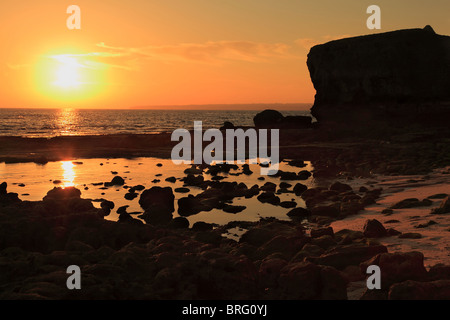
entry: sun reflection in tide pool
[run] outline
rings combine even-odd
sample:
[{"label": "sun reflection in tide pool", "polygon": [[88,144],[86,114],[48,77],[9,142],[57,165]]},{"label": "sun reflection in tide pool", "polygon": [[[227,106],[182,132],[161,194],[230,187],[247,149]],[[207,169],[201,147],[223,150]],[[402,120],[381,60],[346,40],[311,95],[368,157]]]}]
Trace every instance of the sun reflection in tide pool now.
[{"label": "sun reflection in tide pool", "polygon": [[65,188],[68,187],[75,186],[74,181],[74,180],[76,176],[74,169],[73,169],[75,165],[70,161],[61,161],[61,167],[63,171],[63,179],[61,187]]}]

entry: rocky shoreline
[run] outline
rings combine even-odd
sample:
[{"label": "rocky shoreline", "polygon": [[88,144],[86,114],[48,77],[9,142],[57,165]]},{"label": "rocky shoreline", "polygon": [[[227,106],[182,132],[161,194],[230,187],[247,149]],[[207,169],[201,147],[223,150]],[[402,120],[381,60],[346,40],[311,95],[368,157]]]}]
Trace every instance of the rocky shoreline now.
[{"label": "rocky shoreline", "polygon": [[[329,226],[334,221],[357,215],[368,206],[375,204],[384,191],[375,184],[354,189],[346,183],[358,178],[370,178],[377,174],[392,176],[406,174],[428,174],[434,169],[450,165],[449,133],[447,128],[426,128],[412,126],[406,129],[390,127],[380,130],[309,126],[297,129],[286,128],[278,122],[263,123],[266,127],[280,127],[280,157],[299,170],[292,172],[278,172],[279,184],[268,182],[253,186],[220,179],[232,169],[240,169],[238,174],[249,175],[254,174],[247,165],[210,165],[194,166],[184,172],[183,182],[187,193],[191,187],[201,188],[201,194],[187,195],[178,200],[178,217],[173,218],[174,200],[172,188],[128,186],[118,175],[104,184],[127,187],[129,198],[138,198],[144,213],[138,220],[121,207],[118,222],[105,220],[115,203],[104,201],[98,209],[75,188],[55,188],[49,191],[42,201],[21,201],[17,194],[8,192],[6,182],[0,188],[0,299],[268,299],[272,300],[313,299],[450,299],[450,267],[447,262],[424,269],[424,254],[417,252],[390,252],[379,240],[384,237],[399,237],[400,231],[386,227],[377,220],[368,219],[363,230],[334,230]],[[42,165],[50,161],[83,157],[125,157],[148,156],[169,157],[172,143],[168,134],[143,136],[127,136],[64,137],[49,139],[2,138],[2,162],[32,161]],[[257,222],[236,221],[223,226],[199,222],[190,225],[186,217],[215,208],[233,214],[246,208],[232,204],[237,197],[256,198],[259,202],[284,207],[291,221],[264,218]],[[365,288],[366,270],[369,264],[378,264],[382,271],[382,290],[369,290]],[[82,273],[82,290],[68,290],[66,267],[78,264]],[[277,196],[280,192],[289,192],[303,199],[307,208],[292,206]],[[231,239],[223,235],[232,227],[244,231],[239,239]],[[300,183],[312,175],[321,185],[310,189]],[[448,193],[442,201],[441,215],[448,215]],[[419,206],[427,204],[417,199],[400,205]],[[305,159],[312,161],[313,173],[303,169]],[[213,179],[205,180],[203,175],[206,171]]]},{"label": "rocky shoreline", "polygon": [[[187,196],[178,200],[180,217],[173,218],[174,191],[170,188],[153,187],[145,190],[134,188],[132,192],[139,196],[139,203],[145,211],[143,215],[145,223],[133,217],[124,210],[116,223],[104,219],[114,207],[113,203],[104,200],[100,209],[94,207],[91,200],[83,199],[81,191],[75,188],[55,188],[49,191],[42,201],[21,201],[17,194],[8,192],[6,182],[0,186],[0,288],[0,299],[175,299],[179,300],[216,299],[267,299],[271,300],[312,299],[449,299],[450,266],[439,264],[426,270],[424,266],[424,255],[419,252],[389,253],[388,248],[379,242],[381,237],[398,237],[400,232],[384,227],[378,220],[368,220],[363,230],[334,230],[329,226],[333,221],[357,214],[367,206],[375,203],[383,192],[381,188],[361,187],[355,191],[350,185],[331,179],[330,185],[308,189],[302,183],[302,160],[292,160],[291,164],[299,166],[299,173],[280,172],[280,185],[269,183],[251,187],[234,182],[202,179],[202,172],[224,173],[230,170],[229,166],[220,165],[195,167],[185,171],[184,184],[205,190],[197,196]],[[292,221],[284,221],[268,218],[255,222],[235,221],[222,226],[198,222],[191,226],[185,217],[214,207],[230,212],[243,209],[231,204],[234,197],[257,197],[259,201],[279,206],[276,194],[280,192],[294,192],[305,201],[307,208],[285,209]],[[378,264],[382,271],[382,290],[365,290],[366,269],[369,264]],[[78,265],[82,273],[82,290],[68,290],[66,268],[70,265]],[[223,236],[227,230],[236,227],[246,230],[239,239],[233,240]],[[395,208],[426,205],[421,200],[400,202]],[[447,195],[438,211],[442,216],[450,213]],[[240,167],[242,174],[251,174],[245,166]],[[338,177],[350,177],[350,173],[342,174]],[[318,166],[316,172],[327,170]],[[126,184],[116,178],[115,183]]]}]

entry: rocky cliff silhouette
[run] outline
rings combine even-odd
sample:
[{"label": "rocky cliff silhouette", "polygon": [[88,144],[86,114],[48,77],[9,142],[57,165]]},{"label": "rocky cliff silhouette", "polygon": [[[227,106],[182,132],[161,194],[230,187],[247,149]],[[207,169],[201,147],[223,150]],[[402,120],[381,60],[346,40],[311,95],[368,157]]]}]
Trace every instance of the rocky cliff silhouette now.
[{"label": "rocky cliff silhouette", "polygon": [[450,37],[436,34],[430,25],[422,29],[410,29],[337,40],[313,47],[308,54],[307,64],[313,84],[316,90],[315,102],[311,110],[312,115],[320,122],[350,123],[365,125],[368,121],[377,120],[411,123],[416,122],[429,124],[444,123],[450,114]]}]

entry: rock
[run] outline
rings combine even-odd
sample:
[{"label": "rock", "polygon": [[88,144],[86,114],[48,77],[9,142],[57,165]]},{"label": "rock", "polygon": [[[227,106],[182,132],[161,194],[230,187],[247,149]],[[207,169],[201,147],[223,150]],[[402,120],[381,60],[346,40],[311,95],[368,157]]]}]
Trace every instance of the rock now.
[{"label": "rock", "polygon": [[335,237],[336,237],[339,239],[341,239],[341,244],[349,244],[356,240],[362,239],[365,237],[364,236],[363,232],[359,231],[355,231],[347,229],[343,229],[335,233]]},{"label": "rock", "polygon": [[298,207],[291,210],[287,213],[288,216],[293,219],[298,218],[305,218],[309,216],[310,216],[311,212],[307,209],[300,207]]},{"label": "rock", "polygon": [[44,201],[49,199],[62,200],[66,200],[72,198],[80,198],[81,194],[80,190],[74,187],[68,187],[64,188],[58,187],[54,187],[52,190],[48,191],[46,196],[43,199]]},{"label": "rock", "polygon": [[331,266],[337,269],[341,270],[350,265],[358,265],[363,262],[371,258],[380,253],[388,252],[386,246],[380,245],[366,246],[359,244],[353,244],[349,245],[339,246],[331,249],[326,252],[319,257],[315,258],[306,258],[310,261],[316,264]]},{"label": "rock", "polygon": [[359,189],[360,194],[361,193],[364,193],[368,191],[368,190],[365,186],[361,186]]},{"label": "rock", "polygon": [[403,233],[399,235],[399,238],[408,239],[418,239],[422,238],[422,235],[419,233]]},{"label": "rock", "polygon": [[189,228],[189,220],[183,217],[174,217],[170,222],[169,226],[176,229],[185,229]]},{"label": "rock", "polygon": [[329,189],[333,191],[335,191],[339,193],[347,192],[348,191],[352,191],[352,187],[346,184],[341,183],[337,181],[331,185]]},{"label": "rock", "polygon": [[365,223],[363,230],[363,233],[365,237],[372,238],[378,238],[387,236],[387,232],[383,225],[378,220],[374,219],[368,219]]},{"label": "rock", "polygon": [[337,208],[333,205],[324,205],[322,206],[317,206],[311,209],[311,213],[312,215],[330,217],[335,217],[339,216],[339,209]]},{"label": "rock", "polygon": [[188,168],[184,170],[184,173],[188,175],[201,175],[203,171],[203,169],[202,168],[198,168],[196,165],[192,165],[191,168]]},{"label": "rock", "polygon": [[449,195],[445,193],[438,193],[440,194],[435,194],[428,197],[426,198],[431,199],[444,199]]},{"label": "rock", "polygon": [[388,230],[387,228],[387,236],[393,236],[400,235],[401,233],[401,232],[394,229],[393,228],[389,228]]},{"label": "rock", "polygon": [[316,245],[326,250],[337,245],[337,243],[332,236],[328,235],[324,235],[319,237],[311,239],[311,243],[312,245]]},{"label": "rock", "polygon": [[237,206],[226,204],[222,209],[224,212],[231,213],[235,214],[240,212],[246,209],[246,206]]},{"label": "rock", "polygon": [[203,232],[201,231],[196,233],[194,238],[198,241],[216,246],[219,246],[222,240],[222,237],[218,234],[212,231],[205,231]]},{"label": "rock", "polygon": [[448,196],[441,202],[440,206],[432,211],[432,214],[441,214],[450,213],[450,201]]},{"label": "rock", "polygon": [[349,201],[345,202],[346,201],[341,202],[340,211],[340,215],[344,217],[346,216],[358,214],[357,213],[360,211],[364,209],[363,203],[362,205],[359,200],[351,200],[353,201]]},{"label": "rock", "polygon": [[282,269],[278,281],[280,293],[277,298],[283,300],[307,300],[316,299],[320,296],[321,290],[321,268],[313,263],[307,262],[290,263]]},{"label": "rock", "polygon": [[181,179],[181,181],[183,181],[186,186],[200,186],[204,181],[204,177],[201,175],[196,176],[192,174],[188,174],[186,177]]},{"label": "rock", "polygon": [[104,200],[100,203],[100,207],[102,208],[104,215],[105,216],[109,215],[112,209],[114,209],[115,205],[114,202],[106,200]]},{"label": "rock", "polygon": [[284,117],[279,111],[267,109],[257,114],[253,119],[256,128],[267,128],[290,129],[295,129],[310,128],[312,123],[312,118],[308,116],[290,116]]},{"label": "rock", "polygon": [[165,206],[160,204],[153,204],[145,209],[145,212],[141,215],[139,217],[144,220],[147,224],[156,225],[166,225],[171,222],[173,216],[172,213],[174,211],[167,210],[169,209]]},{"label": "rock", "polygon": [[292,185],[288,183],[284,182],[281,182],[279,185],[280,188],[285,189],[290,188]]},{"label": "rock", "polygon": [[439,280],[428,282],[423,282],[408,280],[401,283],[397,283],[391,286],[389,290],[389,299],[392,300],[448,300],[450,296],[450,280]]},{"label": "rock", "polygon": [[299,252],[297,252],[291,260],[291,262],[301,262],[305,260],[305,258],[310,257],[318,257],[323,254],[325,250],[321,247],[310,243],[306,243]]},{"label": "rock", "polygon": [[432,225],[434,225],[438,223],[432,220],[429,220],[428,222],[415,226],[415,228],[426,228]]},{"label": "rock", "polygon": [[277,187],[275,183],[270,182],[266,182],[260,189],[263,191],[270,192],[274,193],[276,191],[276,187]]},{"label": "rock", "polygon": [[297,179],[300,180],[306,180],[312,176],[311,172],[310,172],[306,170],[304,170],[300,171],[297,175]]},{"label": "rock", "polygon": [[256,250],[255,255],[256,259],[261,260],[267,257],[272,254],[277,253],[281,257],[286,260],[290,260],[294,254],[296,250],[293,241],[289,238],[285,236],[281,235],[277,235],[268,241],[263,244]]},{"label": "rock", "polygon": [[7,193],[7,184],[6,182],[2,182],[0,185],[0,195],[6,195]]},{"label": "rock", "polygon": [[124,197],[126,200],[130,200],[130,201],[136,198],[137,196],[138,198],[138,194],[134,192],[129,192],[125,194]]},{"label": "rock", "polygon": [[391,209],[397,209],[412,208],[417,207],[428,206],[432,204],[432,201],[428,199],[425,199],[421,201],[416,198],[408,198],[410,199],[405,199],[391,206]]},{"label": "rock", "polygon": [[431,267],[430,268],[427,276],[428,280],[432,281],[437,280],[450,280],[450,265],[438,264]]},{"label": "rock", "polygon": [[[320,122],[329,122],[365,126],[371,120],[390,121],[394,124],[416,122],[428,124],[440,123],[444,124],[449,115],[448,103],[450,99],[450,80],[447,76],[450,72],[450,37],[438,35],[433,31],[425,29],[409,29],[356,37],[334,41],[312,47],[308,55],[307,64],[313,85],[316,90],[315,101],[310,113]],[[370,48],[380,48],[374,51]]]},{"label": "rock", "polygon": [[305,167],[307,164],[302,160],[297,159],[293,159],[293,160],[288,161],[288,165],[296,167],[301,168]]},{"label": "rock", "polygon": [[125,205],[120,207],[115,211],[119,214],[127,213],[127,209],[129,206],[130,205]]},{"label": "rock", "polygon": [[297,174],[298,173],[293,172],[279,171],[279,175],[281,180],[301,180]]},{"label": "rock", "polygon": [[207,223],[202,221],[198,221],[193,224],[192,229],[194,231],[209,231],[213,229],[213,224]]},{"label": "rock", "polygon": [[322,286],[321,294],[320,299],[325,300],[347,300],[347,281],[344,277],[341,272],[332,267],[328,266],[321,266],[320,274]]},{"label": "rock", "polygon": [[213,209],[212,207],[205,204],[197,197],[195,197],[192,195],[188,195],[188,197],[184,197],[179,199],[178,202],[178,213],[180,216],[184,216],[184,217],[196,214],[202,211],[209,211]]},{"label": "rock", "polygon": [[282,203],[281,201],[279,205],[284,208],[295,208],[297,205],[298,204],[294,201],[283,201]]},{"label": "rock", "polygon": [[234,124],[228,121],[225,121],[222,127],[220,127],[220,130],[235,129],[235,126],[233,125]]},{"label": "rock", "polygon": [[312,238],[318,238],[325,235],[330,235],[328,236],[334,237],[334,232],[332,227],[327,227],[325,228],[321,228],[311,229],[311,233],[310,233]]},{"label": "rock", "polygon": [[257,198],[258,200],[263,203],[269,203],[273,205],[279,205],[280,203],[280,198],[277,196],[272,192],[264,192],[257,196]]},{"label": "rock", "polygon": [[105,187],[114,186],[121,186],[125,184],[125,182],[123,178],[119,176],[114,176],[112,180],[109,182],[105,182],[104,185]]},{"label": "rock", "polygon": [[256,115],[253,119],[254,123],[256,127],[269,127],[271,128],[280,126],[284,119],[284,117],[279,111],[273,110],[268,109],[261,112]]},{"label": "rock", "polygon": [[264,288],[273,288],[277,286],[277,282],[281,271],[287,264],[286,260],[279,258],[269,258],[263,260],[259,268],[259,272],[258,273],[261,283],[260,285]]},{"label": "rock", "polygon": [[174,191],[178,193],[186,193],[190,192],[190,189],[185,187],[181,187],[179,188],[175,188]]},{"label": "rock", "polygon": [[242,173],[246,175],[250,175],[254,172],[252,171],[251,171],[248,164],[244,164],[242,167]]},{"label": "rock", "polygon": [[164,180],[168,182],[175,183],[176,182],[176,178],[174,177],[169,177]]},{"label": "rock", "polygon": [[308,187],[300,183],[298,183],[294,186],[293,190],[296,196],[300,196],[302,193],[308,189]]},{"label": "rock", "polygon": [[375,265],[379,266],[381,273],[381,290],[387,290],[392,284],[402,282],[408,280],[421,280],[425,279],[427,272],[423,264],[424,258],[423,254],[419,252],[395,253],[389,253],[385,252],[377,255],[367,261],[360,264],[361,272],[365,273],[369,265]]},{"label": "rock", "polygon": [[139,203],[141,207],[145,210],[151,207],[158,206],[160,211],[163,209],[169,213],[174,212],[174,200],[175,198],[171,187],[160,187],[156,186],[149,189],[144,190],[140,196]]}]

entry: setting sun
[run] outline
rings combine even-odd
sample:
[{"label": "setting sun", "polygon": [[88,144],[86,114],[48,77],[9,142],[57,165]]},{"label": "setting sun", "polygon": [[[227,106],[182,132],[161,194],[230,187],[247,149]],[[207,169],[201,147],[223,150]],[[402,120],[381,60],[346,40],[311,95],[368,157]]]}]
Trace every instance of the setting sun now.
[{"label": "setting sun", "polygon": [[71,88],[80,86],[79,76],[79,72],[80,66],[76,59],[71,57],[63,56],[56,56],[54,58],[61,63],[56,72],[56,79],[54,83],[57,86],[64,88]]}]

